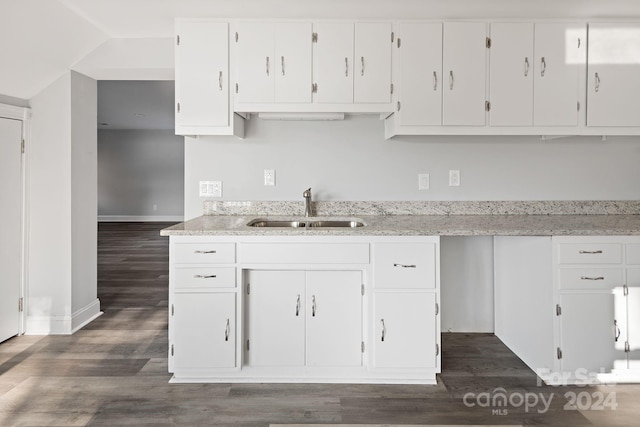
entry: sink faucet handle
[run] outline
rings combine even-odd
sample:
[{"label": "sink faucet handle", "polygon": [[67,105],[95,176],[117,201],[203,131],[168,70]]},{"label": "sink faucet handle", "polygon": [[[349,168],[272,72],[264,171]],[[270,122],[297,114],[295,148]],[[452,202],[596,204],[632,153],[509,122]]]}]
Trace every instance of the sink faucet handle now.
[{"label": "sink faucet handle", "polygon": [[303,192],[303,197],[307,198],[310,197],[311,197],[311,188],[309,188]]}]

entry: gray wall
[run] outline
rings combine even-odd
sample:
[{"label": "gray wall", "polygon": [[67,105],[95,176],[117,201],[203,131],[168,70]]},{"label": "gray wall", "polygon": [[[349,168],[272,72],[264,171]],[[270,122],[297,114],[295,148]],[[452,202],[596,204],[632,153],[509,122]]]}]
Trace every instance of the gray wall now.
[{"label": "gray wall", "polygon": [[101,220],[110,219],[143,219],[178,220],[183,217],[184,195],[184,138],[175,136],[173,130],[99,130],[98,135],[98,215]]},{"label": "gray wall", "polygon": [[[252,117],[248,123],[246,140],[230,137],[213,137],[185,138],[185,219],[201,215],[203,199],[198,195],[198,180],[223,180],[223,200],[302,200],[302,190],[313,186],[314,198],[322,200],[521,200],[640,199],[640,137],[610,137],[605,141],[598,137],[574,137],[546,140],[533,136],[427,136],[384,138],[384,124],[375,116],[351,116],[342,122],[295,122],[265,121]],[[276,169],[276,186],[266,188],[263,184],[263,169]],[[461,187],[448,187],[448,169],[459,169],[461,173]],[[418,174],[422,171],[430,174],[431,185],[428,191],[418,191]]]}]

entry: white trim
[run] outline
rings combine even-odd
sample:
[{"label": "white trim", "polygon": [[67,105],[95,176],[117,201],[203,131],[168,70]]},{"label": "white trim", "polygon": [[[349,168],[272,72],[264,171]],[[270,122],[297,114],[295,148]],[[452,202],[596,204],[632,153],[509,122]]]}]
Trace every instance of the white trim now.
[{"label": "white trim", "polygon": [[30,115],[30,109],[25,107],[19,107],[6,104],[0,104],[0,117],[24,121],[27,121]]},{"label": "white trim", "polygon": [[138,215],[99,215],[97,218],[98,222],[171,222],[173,221],[180,222],[184,221],[184,216],[172,215]]},{"label": "white trim", "polygon": [[27,325],[25,334],[30,335],[70,335],[104,313],[100,311],[100,304],[98,298],[96,300],[72,314],[71,316],[28,316],[26,320]]}]

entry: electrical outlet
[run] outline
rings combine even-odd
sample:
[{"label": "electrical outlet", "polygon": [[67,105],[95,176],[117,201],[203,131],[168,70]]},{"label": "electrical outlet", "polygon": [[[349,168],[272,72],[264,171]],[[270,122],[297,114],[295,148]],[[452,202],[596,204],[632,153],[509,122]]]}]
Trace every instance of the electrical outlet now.
[{"label": "electrical outlet", "polygon": [[275,186],[275,170],[271,169],[271,170],[264,169],[264,185],[267,186]]},{"label": "electrical outlet", "polygon": [[461,180],[460,175],[460,171],[458,170],[449,170],[449,186],[460,186]]},{"label": "electrical outlet", "polygon": [[428,190],[429,188],[429,174],[427,173],[422,173],[418,175],[418,189],[421,190]]},{"label": "electrical outlet", "polygon": [[222,181],[199,181],[199,197],[222,197]]}]

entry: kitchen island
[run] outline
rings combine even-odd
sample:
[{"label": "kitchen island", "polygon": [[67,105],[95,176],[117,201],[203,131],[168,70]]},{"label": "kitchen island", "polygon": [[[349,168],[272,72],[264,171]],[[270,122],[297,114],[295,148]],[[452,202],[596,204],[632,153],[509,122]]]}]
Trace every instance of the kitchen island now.
[{"label": "kitchen island", "polygon": [[[633,332],[622,319],[621,306],[628,307],[640,280],[633,274],[640,269],[636,253],[640,248],[640,215],[635,215],[636,202],[566,202],[567,211],[549,213],[549,206],[531,205],[516,214],[506,214],[500,202],[485,202],[475,214],[461,213],[447,205],[447,214],[442,215],[443,205],[436,205],[436,214],[419,215],[404,206],[390,214],[377,203],[378,215],[350,206],[328,213],[322,208],[314,221],[339,219],[364,223],[362,227],[250,227],[251,220],[306,220],[301,215],[288,215],[300,207],[294,203],[277,213],[244,203],[216,206],[216,211],[163,230],[161,234],[170,236],[170,292],[169,367],[175,382],[314,382],[435,383],[440,367],[440,238],[448,236],[494,236],[495,302],[495,334],[544,379],[551,383],[580,381],[580,368],[602,380],[634,380],[636,362]],[[599,316],[587,315],[594,325],[586,336],[575,321],[585,316],[579,305],[587,302],[584,311],[603,313]],[[569,307],[560,317],[563,304]]]}]

